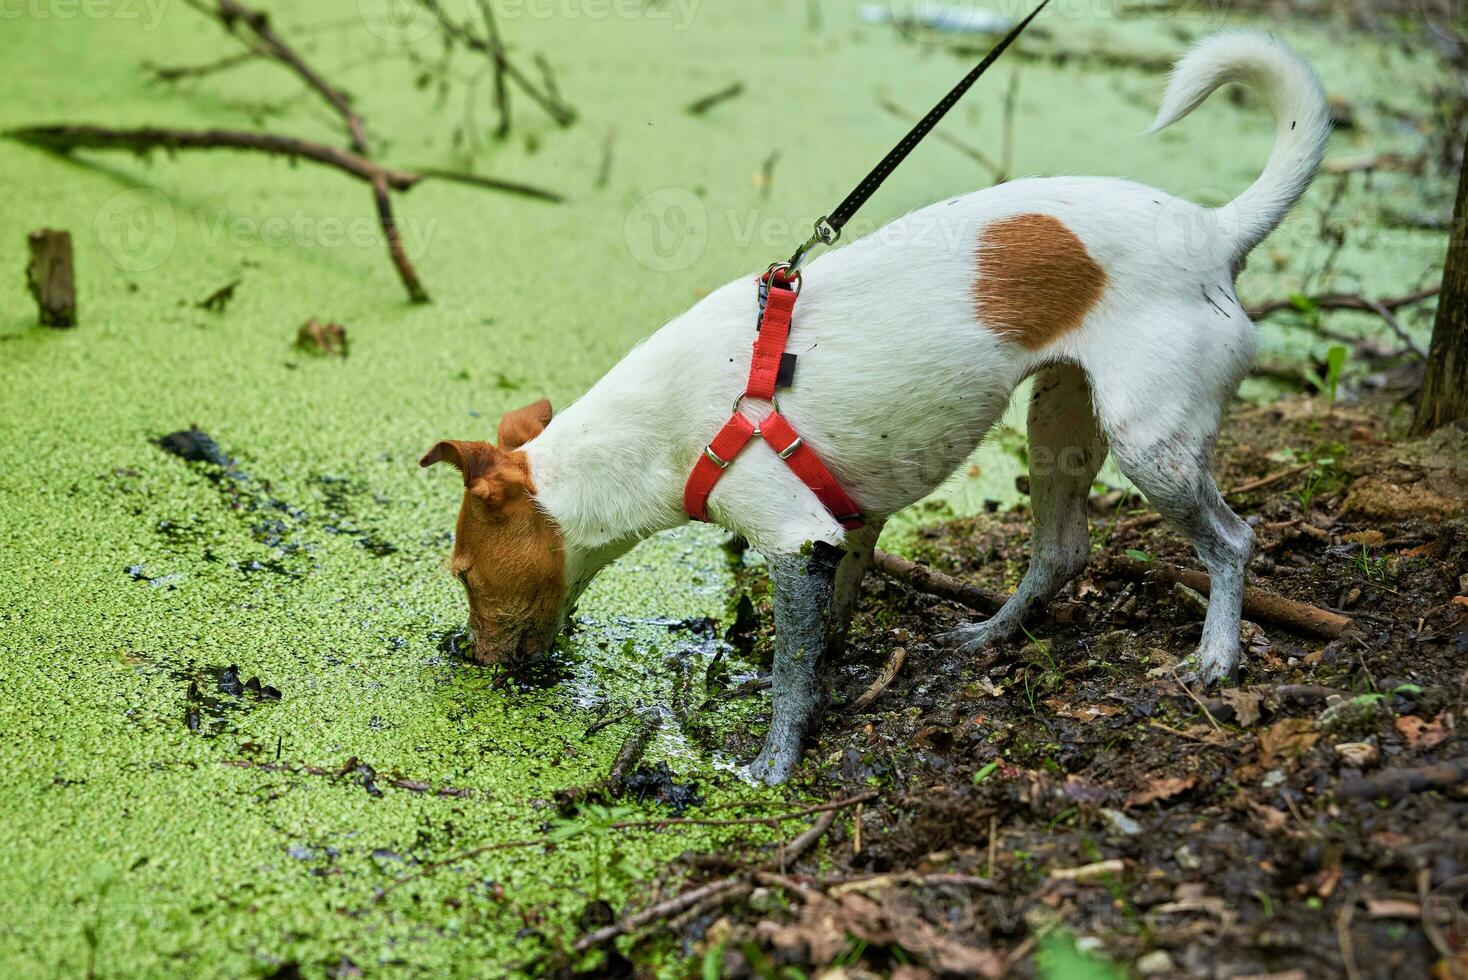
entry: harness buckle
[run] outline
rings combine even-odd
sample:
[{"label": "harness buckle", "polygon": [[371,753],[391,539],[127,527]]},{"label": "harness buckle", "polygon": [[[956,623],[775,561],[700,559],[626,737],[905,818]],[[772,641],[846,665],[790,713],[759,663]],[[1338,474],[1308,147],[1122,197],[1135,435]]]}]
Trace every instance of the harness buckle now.
[{"label": "harness buckle", "polygon": [[711,445],[705,448],[704,452],[707,458],[717,466],[721,470],[726,469],[732,461],[723,459],[716,454]]},{"label": "harness buckle", "polygon": [[803,439],[798,436],[787,446],[778,452],[778,456],[783,460],[789,459],[795,452],[803,446]]}]

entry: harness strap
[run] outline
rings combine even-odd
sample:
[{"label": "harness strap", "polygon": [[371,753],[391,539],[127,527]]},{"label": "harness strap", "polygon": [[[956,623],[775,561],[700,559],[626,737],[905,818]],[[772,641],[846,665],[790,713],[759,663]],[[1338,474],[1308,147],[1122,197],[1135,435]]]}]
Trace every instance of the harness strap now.
[{"label": "harness strap", "polygon": [[776,410],[759,423],[762,437],[799,478],[809,487],[838,523],[848,530],[856,530],[864,525],[858,508],[815,451],[805,444],[785,417]]},{"label": "harness strap", "polygon": [[712,490],[730,464],[751,440],[761,436],[845,529],[854,530],[864,525],[858,508],[819,456],[803,442],[789,421],[775,409],[756,426],[738,408],[745,397],[773,401],[776,389],[788,384],[789,363],[794,357],[785,352],[798,291],[795,279],[774,268],[759,280],[763,303],[746,392],[736,403],[734,412],[695,463],[685,484],[683,499],[685,512],[695,520],[708,521],[707,503]]},{"label": "harness strap", "polygon": [[684,490],[684,510],[694,520],[708,522],[707,501],[712,490],[724,471],[757,432],[755,425],[741,413],[735,412],[696,461]]},{"label": "harness strap", "polygon": [[797,295],[796,290],[780,286],[778,280],[768,287],[764,311],[759,323],[746,390],[748,397],[766,400],[773,398],[777,388],[782,360],[784,356],[791,324],[793,309]]}]

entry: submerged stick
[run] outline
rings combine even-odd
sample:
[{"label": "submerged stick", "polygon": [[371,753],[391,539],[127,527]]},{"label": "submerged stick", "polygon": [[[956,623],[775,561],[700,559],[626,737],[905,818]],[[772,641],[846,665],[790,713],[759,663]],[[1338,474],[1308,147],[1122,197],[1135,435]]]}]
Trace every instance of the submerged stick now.
[{"label": "submerged stick", "polygon": [[28,234],[29,261],[26,269],[27,286],[38,307],[40,323],[45,326],[62,328],[76,326],[76,294],[71,233],[63,230],[39,229]]},{"label": "submerged stick", "polygon": [[650,710],[643,715],[635,731],[624,742],[617,753],[605,782],[609,792],[614,795],[620,793],[624,783],[640,762],[647,749],[653,735],[660,728],[661,719],[657,710]]}]

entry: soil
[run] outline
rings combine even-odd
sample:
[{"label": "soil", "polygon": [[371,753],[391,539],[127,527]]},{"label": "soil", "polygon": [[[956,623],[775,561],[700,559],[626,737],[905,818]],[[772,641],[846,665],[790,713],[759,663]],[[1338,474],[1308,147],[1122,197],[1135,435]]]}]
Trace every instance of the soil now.
[{"label": "soil", "polygon": [[[1176,678],[1200,634],[1202,597],[1116,572],[1118,555],[1197,568],[1183,539],[1117,493],[1092,498],[1095,561],[1016,642],[990,655],[966,658],[933,638],[974,614],[894,581],[871,576],[846,656],[832,668],[828,710],[796,778],[801,795],[839,800],[876,787],[857,817],[847,809],[780,884],[759,883],[748,899],[675,921],[676,941],[732,977],[840,965],[847,975],[904,975],[1105,975],[1110,960],[1147,975],[1416,976],[1455,968],[1424,928],[1421,903],[1434,891],[1454,897],[1468,870],[1468,785],[1437,792],[1349,795],[1363,775],[1468,756],[1459,728],[1468,680],[1468,523],[1463,518],[1466,431],[1447,429],[1425,443],[1389,444],[1388,406],[1332,408],[1303,398],[1238,411],[1225,428],[1216,471],[1225,488],[1297,471],[1231,501],[1258,534],[1250,582],[1280,595],[1350,615],[1355,627],[1329,643],[1244,623],[1245,661],[1237,686],[1208,692],[1186,690]],[[915,556],[941,570],[997,592],[1012,589],[1024,567],[1030,515],[1023,508],[938,525],[920,536]],[[762,852],[688,860],[683,885],[661,884],[659,898],[770,859]],[[850,711],[900,645],[907,653],[899,673],[864,712]],[[753,569],[743,577],[762,627],[756,650],[768,647],[768,583]],[[1386,517],[1359,517],[1361,499],[1418,500]],[[738,755],[755,751],[758,732],[746,732],[720,746]],[[654,932],[650,950],[670,941]]]}]

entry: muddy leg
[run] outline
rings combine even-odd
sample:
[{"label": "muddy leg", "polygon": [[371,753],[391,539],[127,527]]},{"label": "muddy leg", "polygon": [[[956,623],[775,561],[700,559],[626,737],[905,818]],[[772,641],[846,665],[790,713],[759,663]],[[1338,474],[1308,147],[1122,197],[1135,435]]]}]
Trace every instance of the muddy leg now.
[{"label": "muddy leg", "polygon": [[1172,437],[1139,451],[1117,442],[1115,450],[1118,465],[1158,511],[1188,537],[1209,573],[1211,585],[1203,636],[1198,651],[1195,679],[1209,685],[1236,675],[1240,660],[1239,639],[1241,608],[1246,566],[1252,550],[1254,536],[1251,528],[1228,508],[1208,469],[1211,439]]},{"label": "muddy leg", "polygon": [[827,645],[831,627],[835,580],[843,554],[842,550],[818,541],[804,554],[769,556],[768,565],[773,586],[776,627],[776,647],[772,677],[773,717],[764,747],[747,769],[749,776],[773,786],[786,782],[799,759],[802,742],[820,699],[818,667]]},{"label": "muddy leg", "polygon": [[1090,546],[1086,507],[1091,485],[1106,454],[1106,444],[1091,408],[1090,389],[1082,369],[1062,364],[1049,366],[1037,375],[1028,417],[1031,492],[1034,520],[1029,568],[1014,596],[988,621],[961,626],[942,637],[969,654],[1004,640],[1018,632],[1025,617],[1043,608],[1060,589],[1086,566]]}]

